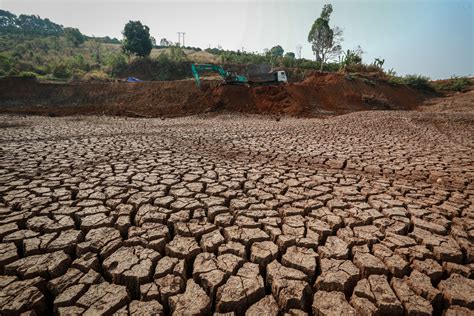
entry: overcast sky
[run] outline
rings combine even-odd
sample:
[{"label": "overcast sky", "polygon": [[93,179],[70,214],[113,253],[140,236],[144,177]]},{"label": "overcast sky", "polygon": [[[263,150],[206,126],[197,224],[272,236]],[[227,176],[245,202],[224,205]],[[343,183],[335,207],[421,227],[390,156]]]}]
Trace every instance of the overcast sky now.
[{"label": "overcast sky", "polygon": [[16,14],[35,14],[66,26],[77,27],[86,35],[107,36],[121,38],[121,31],[128,20],[139,20],[150,27],[151,34],[158,40],[165,38],[177,42],[177,31],[185,32],[186,45],[204,48],[221,46],[226,49],[253,51],[261,52],[266,48],[279,44],[287,51],[295,52],[298,45],[302,45],[302,57],[313,58],[310,44],[306,41],[308,32],[314,20],[319,16],[322,6],[326,3],[332,3],[334,9],[330,24],[341,27],[344,32],[343,49],[354,48],[360,45],[365,52],[363,58],[365,62],[371,62],[377,57],[385,58],[385,69],[393,68],[399,74],[424,74],[434,79],[447,78],[453,75],[474,75],[474,6],[472,0],[353,0],[317,1],[295,0],[211,1],[193,0],[181,1],[139,0],[0,0],[0,8]]}]

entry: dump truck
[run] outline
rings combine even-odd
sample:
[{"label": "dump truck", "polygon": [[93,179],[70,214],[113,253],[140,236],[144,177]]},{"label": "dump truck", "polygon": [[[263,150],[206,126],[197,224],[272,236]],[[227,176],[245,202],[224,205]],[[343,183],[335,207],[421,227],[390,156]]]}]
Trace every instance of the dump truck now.
[{"label": "dump truck", "polygon": [[258,85],[261,84],[265,85],[266,84],[274,84],[287,83],[287,79],[286,72],[284,71],[275,71],[267,73],[262,73],[249,75],[249,76],[248,80],[250,84]]}]

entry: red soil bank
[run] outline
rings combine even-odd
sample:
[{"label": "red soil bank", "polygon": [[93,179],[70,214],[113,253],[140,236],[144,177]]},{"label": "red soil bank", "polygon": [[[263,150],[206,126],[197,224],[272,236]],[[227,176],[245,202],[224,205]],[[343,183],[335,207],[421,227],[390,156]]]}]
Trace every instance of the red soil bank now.
[{"label": "red soil bank", "polygon": [[0,79],[0,112],[9,113],[41,114],[52,115],[98,114],[138,116],[176,116],[189,115],[214,111],[232,111],[248,113],[277,114],[304,116],[317,116],[331,114],[339,114],[364,110],[410,110],[415,108],[429,96],[406,86],[394,86],[382,80],[358,76],[352,76],[336,73],[322,73],[314,72],[303,82],[283,85],[250,87],[244,86],[220,85],[216,82],[205,82],[202,90],[197,89],[191,80],[160,82],[126,83],[120,82],[96,83],[86,82],[62,84],[52,83],[45,83],[19,78],[8,78]]}]

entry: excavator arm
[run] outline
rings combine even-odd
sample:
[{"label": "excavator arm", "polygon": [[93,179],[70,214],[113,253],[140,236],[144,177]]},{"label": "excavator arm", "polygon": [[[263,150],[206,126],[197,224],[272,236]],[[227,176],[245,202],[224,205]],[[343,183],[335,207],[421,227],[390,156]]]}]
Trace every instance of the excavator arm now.
[{"label": "excavator arm", "polygon": [[228,72],[221,67],[216,65],[210,64],[192,64],[191,66],[193,75],[195,79],[197,87],[200,87],[200,81],[199,72],[217,72],[223,79],[226,83],[231,84],[244,84],[248,83],[248,79],[244,76],[240,75],[234,75]]}]

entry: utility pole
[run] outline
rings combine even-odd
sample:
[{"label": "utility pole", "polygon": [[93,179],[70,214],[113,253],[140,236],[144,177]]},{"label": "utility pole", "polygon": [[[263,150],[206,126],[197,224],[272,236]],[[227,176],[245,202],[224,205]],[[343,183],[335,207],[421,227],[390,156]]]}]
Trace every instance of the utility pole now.
[{"label": "utility pole", "polygon": [[184,40],[185,32],[177,32],[178,36],[178,45],[181,45],[181,34],[183,39],[183,45],[181,46],[184,46],[185,42]]},{"label": "utility pole", "polygon": [[301,59],[301,53],[302,45],[300,44],[298,44],[296,48],[298,59]]}]

